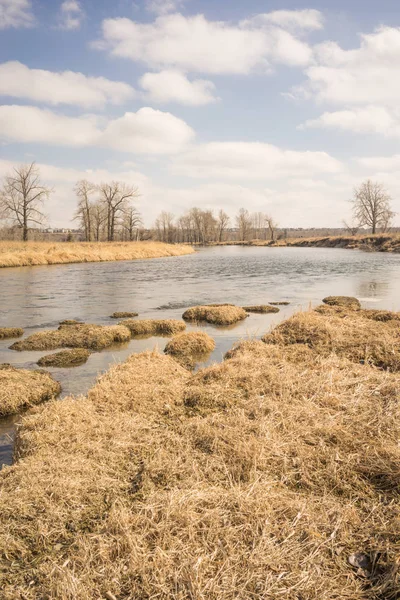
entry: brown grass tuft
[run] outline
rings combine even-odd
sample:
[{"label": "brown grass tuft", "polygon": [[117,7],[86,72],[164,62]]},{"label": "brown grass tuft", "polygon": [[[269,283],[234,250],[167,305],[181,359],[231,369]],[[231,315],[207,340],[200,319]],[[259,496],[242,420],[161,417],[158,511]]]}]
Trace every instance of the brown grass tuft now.
[{"label": "brown grass tuft", "polygon": [[173,356],[183,367],[190,369],[194,368],[197,362],[202,362],[215,348],[215,342],[208,334],[199,331],[199,332],[182,333],[175,336],[168,342],[164,350],[165,353]]},{"label": "brown grass tuft", "polygon": [[55,397],[60,393],[61,387],[59,383],[53,379],[49,373],[15,368],[9,365],[0,365],[0,417],[17,413],[17,412]]},{"label": "brown grass tuft", "polygon": [[83,324],[82,322],[72,319],[67,319],[62,321],[58,324],[61,326],[78,325]]},{"label": "brown grass tuft", "polygon": [[253,313],[265,314],[272,313],[278,313],[280,309],[275,306],[265,305],[255,305],[253,306],[244,306],[243,308],[246,312]]},{"label": "brown grass tuft", "polygon": [[323,299],[323,303],[332,306],[337,306],[355,309],[360,309],[361,305],[358,299],[354,297],[342,296],[330,296]]},{"label": "brown grass tuft", "polygon": [[98,351],[117,343],[121,343],[129,341],[131,336],[129,330],[125,327],[119,325],[115,326],[104,326],[88,324],[78,324],[74,325],[61,325],[58,330],[52,330],[35,333],[23,340],[13,344],[10,348],[18,351],[31,350],[42,351],[65,347],[76,348],[87,348],[93,350]]},{"label": "brown grass tuft", "polygon": [[170,336],[183,331],[186,327],[185,323],[181,321],[172,319],[161,320],[153,319],[146,320],[128,320],[122,321],[118,324],[124,326],[129,329],[132,337],[149,336]]},{"label": "brown grass tuft", "polygon": [[13,328],[9,327],[7,328],[0,328],[0,339],[5,339],[19,337],[23,335],[24,331],[22,328]]},{"label": "brown grass tuft", "polygon": [[78,348],[74,349],[66,350],[53,354],[44,356],[38,360],[37,365],[45,367],[57,367],[62,368],[78,366],[86,363],[91,353],[90,351],[84,348]]},{"label": "brown grass tuft", "polygon": [[133,318],[138,316],[138,313],[134,312],[114,312],[111,316],[111,318],[118,319]]},{"label": "brown grass tuft", "polygon": [[245,319],[247,315],[244,309],[230,304],[224,305],[209,305],[193,307],[185,311],[182,316],[185,321],[198,322],[205,321],[212,324],[224,326],[233,324],[241,320]]}]

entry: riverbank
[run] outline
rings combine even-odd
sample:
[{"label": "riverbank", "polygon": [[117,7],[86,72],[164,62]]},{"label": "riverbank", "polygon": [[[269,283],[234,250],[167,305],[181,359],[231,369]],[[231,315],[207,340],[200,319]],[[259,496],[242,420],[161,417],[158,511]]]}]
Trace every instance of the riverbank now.
[{"label": "riverbank", "polygon": [[0,268],[11,267],[93,262],[117,261],[156,258],[185,255],[195,252],[190,245],[174,245],[151,241],[139,242],[106,242],[92,243],[86,242],[78,243],[58,242],[54,243],[42,242],[19,242],[1,241],[0,246]]},{"label": "riverbank", "polygon": [[0,586],[4,600],[48,598],[107,599],[150,598],[232,600],[238,598],[304,598],[308,600],[396,598],[400,585],[397,561],[400,535],[399,503],[400,361],[397,314],[376,312],[326,306],[321,312],[311,311],[294,315],[261,341],[245,341],[235,347],[223,362],[191,374],[170,357],[152,351],[134,355],[102,376],[86,396],[51,402],[25,416],[17,438],[18,462],[0,472]]},{"label": "riverbank", "polygon": [[232,241],[210,243],[210,245],[228,245],[251,246],[286,247],[315,247],[338,248],[359,249],[367,251],[389,252],[400,253],[400,234],[365,234],[353,236],[333,236],[309,238],[290,238],[273,241],[269,240]]}]

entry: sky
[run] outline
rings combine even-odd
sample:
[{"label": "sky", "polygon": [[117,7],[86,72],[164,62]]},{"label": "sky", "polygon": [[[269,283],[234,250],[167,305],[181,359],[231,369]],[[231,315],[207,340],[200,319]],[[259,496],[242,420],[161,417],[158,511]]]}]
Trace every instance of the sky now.
[{"label": "sky", "polygon": [[18,164],[37,161],[44,182],[54,189],[46,205],[49,226],[71,228],[76,202],[73,185],[82,178],[97,183],[118,180],[136,185],[141,193],[136,202],[148,227],[163,209],[178,215],[193,206],[216,210],[222,208],[233,218],[240,207],[270,213],[281,227],[341,227],[343,219],[351,221],[351,198],[355,187],[368,178],[384,183],[393,199],[393,209],[400,214],[400,5],[398,0],[279,0],[70,0],[0,0],[0,178]]}]

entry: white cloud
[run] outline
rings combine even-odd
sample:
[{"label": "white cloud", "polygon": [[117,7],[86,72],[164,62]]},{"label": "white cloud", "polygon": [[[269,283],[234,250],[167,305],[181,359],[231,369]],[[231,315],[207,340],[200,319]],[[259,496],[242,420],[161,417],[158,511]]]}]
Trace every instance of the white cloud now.
[{"label": "white cloud", "polygon": [[356,160],[359,165],[370,170],[383,171],[387,172],[390,171],[400,171],[400,154],[396,154],[391,156],[384,156],[362,157],[357,158]]},{"label": "white cloud", "polygon": [[275,25],[293,32],[310,31],[323,29],[324,21],[322,13],[320,11],[312,9],[306,9],[304,10],[279,10],[268,13],[258,15],[249,20],[243,22],[246,24],[267,25]]},{"label": "white cloud", "polygon": [[184,5],[185,0],[145,0],[147,10],[156,14],[160,15],[165,14],[176,11],[176,10]]},{"label": "white cloud", "polygon": [[218,21],[209,21],[202,15],[187,17],[180,14],[159,16],[153,23],[138,23],[126,18],[110,19],[104,20],[102,26],[103,39],[93,44],[96,49],[109,49],[112,55],[127,58],[144,63],[153,68],[172,68],[185,71],[220,74],[246,74],[259,67],[265,71],[271,68],[271,64],[280,63],[295,66],[304,66],[310,62],[312,55],[311,48],[282,27],[253,20],[235,24]]},{"label": "white cloud", "polygon": [[143,107],[135,113],[127,112],[122,117],[103,123],[96,117],[92,115],[86,115],[78,117],[69,117],[45,110],[30,106],[0,106],[0,139],[24,143],[41,143],[58,146],[86,147],[95,146],[141,154],[168,154],[179,152],[194,136],[193,130],[182,120],[169,113],[155,110],[147,107]]},{"label": "white cloud", "polygon": [[0,29],[13,28],[26,28],[34,26],[35,20],[31,8],[31,0],[0,0]]},{"label": "white cloud", "polygon": [[342,168],[341,163],[325,152],[299,151],[284,150],[276,146],[264,143],[246,142],[214,142],[197,146],[180,155],[175,159],[174,166],[175,170],[188,176],[203,178],[213,178],[244,181],[253,180],[271,180],[283,177],[308,177],[320,173],[338,173]]},{"label": "white cloud", "polygon": [[108,102],[114,104],[122,104],[135,96],[135,90],[129,85],[122,82],[112,81],[102,77],[88,77],[81,73],[69,71],[57,72],[30,68],[17,61],[10,61],[0,65],[0,95],[18,98],[26,98],[31,100],[55,105],[66,104],[81,106],[85,108],[101,108]]},{"label": "white cloud", "polygon": [[313,128],[336,129],[358,133],[367,133],[380,134],[386,137],[400,137],[400,112],[397,110],[392,110],[379,106],[367,106],[338,111],[323,113],[320,117],[306,121],[299,129]]},{"label": "white cloud", "polygon": [[140,85],[147,93],[148,98],[155,103],[161,103],[176,102],[184,105],[195,106],[204,105],[215,102],[219,99],[214,96],[215,85],[211,81],[205,80],[196,80],[190,81],[185,74],[175,70],[166,70],[156,73],[145,73],[140,80]]},{"label": "white cloud", "polygon": [[66,0],[61,4],[60,10],[60,14],[59,18],[60,24],[60,29],[73,30],[79,29],[81,25],[85,15],[83,10],[77,0]]}]

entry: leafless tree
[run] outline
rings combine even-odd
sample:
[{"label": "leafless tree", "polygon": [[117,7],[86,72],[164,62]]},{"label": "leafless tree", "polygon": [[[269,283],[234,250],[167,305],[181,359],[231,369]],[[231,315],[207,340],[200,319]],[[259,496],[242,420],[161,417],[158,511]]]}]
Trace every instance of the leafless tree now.
[{"label": "leafless tree", "polygon": [[247,240],[251,231],[251,218],[249,213],[247,209],[241,208],[238,213],[236,217],[236,225],[239,231],[239,241],[243,241]]},{"label": "leafless tree", "polygon": [[343,220],[343,225],[346,231],[348,231],[350,235],[354,236],[357,235],[358,232],[360,228],[360,224],[353,221],[349,223],[345,220]]},{"label": "leafless tree", "polygon": [[270,236],[271,241],[274,241],[275,237],[275,232],[277,227],[277,223],[274,221],[273,217],[267,214],[265,216],[265,222],[268,228]]},{"label": "leafless tree", "polygon": [[91,241],[93,236],[93,232],[91,208],[91,196],[97,189],[95,185],[86,180],[79,180],[74,189],[75,193],[78,198],[78,204],[74,219],[78,220],[84,232],[86,242],[87,241]]},{"label": "leafless tree", "polygon": [[104,205],[98,201],[91,205],[90,210],[90,214],[92,226],[92,231],[93,237],[95,241],[101,241],[102,237],[102,232],[107,221],[107,212]]},{"label": "leafless tree", "polygon": [[137,235],[139,226],[142,224],[141,216],[138,210],[134,206],[129,206],[125,212],[122,221],[122,228],[130,242],[133,241]]},{"label": "leafless tree", "polygon": [[161,241],[168,243],[172,243],[174,235],[175,229],[173,221],[174,221],[174,214],[164,211],[162,211],[156,220],[155,225],[157,231],[158,239]]},{"label": "leafless tree", "polygon": [[106,208],[107,218],[107,241],[113,241],[115,237],[116,223],[119,217],[124,214],[127,208],[129,200],[139,196],[138,188],[135,186],[126,184],[122,182],[114,181],[110,183],[103,183],[99,186],[100,200]]},{"label": "leafless tree", "polygon": [[385,229],[389,227],[391,221],[395,214],[391,209],[391,197],[386,190],[383,184],[367,180],[354,190],[353,200],[352,198],[354,219],[358,222],[360,226],[366,226],[371,227],[373,235],[381,227]]},{"label": "leafless tree", "polygon": [[221,209],[218,214],[217,225],[218,240],[219,242],[223,241],[224,232],[225,232],[229,224],[230,219],[226,212],[225,211]]},{"label": "leafless tree", "polygon": [[5,176],[4,184],[0,192],[0,215],[4,218],[8,219],[22,230],[24,242],[28,240],[29,225],[33,224],[44,224],[45,217],[42,211],[44,200],[48,198],[53,190],[43,185],[40,179],[40,170],[33,161],[30,165],[22,165],[13,169],[12,173]]}]

